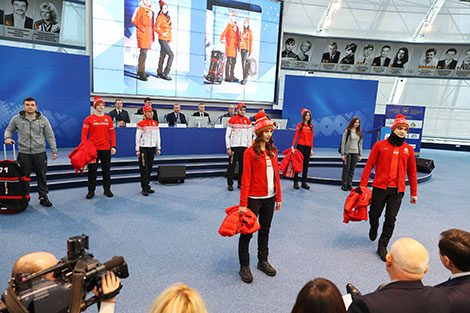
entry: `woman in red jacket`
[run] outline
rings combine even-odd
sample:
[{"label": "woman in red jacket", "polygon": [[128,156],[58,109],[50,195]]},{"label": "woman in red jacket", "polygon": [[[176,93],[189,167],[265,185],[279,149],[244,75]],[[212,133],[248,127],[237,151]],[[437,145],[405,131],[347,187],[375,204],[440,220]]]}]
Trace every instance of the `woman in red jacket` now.
[{"label": "woman in red jacket", "polygon": [[[304,157],[303,165],[302,180],[302,188],[306,189],[310,189],[309,185],[306,183],[307,179],[308,170],[310,157],[313,156],[313,130],[314,128],[311,122],[311,112],[307,109],[303,108],[301,111],[302,117],[302,122],[298,123],[292,144],[292,153],[294,153],[294,147],[298,137],[297,149],[301,152]],[[298,180],[298,173],[294,173],[294,189],[299,189]]]},{"label": "woman in red jacket", "polygon": [[[239,210],[240,215],[244,214],[248,208],[259,217],[259,222],[261,227],[258,233],[258,263],[257,268],[269,276],[276,276],[276,270],[268,263],[268,249],[269,233],[274,211],[281,209],[281,195],[280,180],[276,148],[273,144],[272,133],[274,128],[273,124],[266,116],[265,112],[258,112],[256,116],[255,128],[256,138],[253,145],[247,149],[244,154],[244,167],[243,171]],[[253,234],[240,234],[239,247],[240,275],[243,282],[251,283],[253,279],[250,269],[249,244]]]},{"label": "woman in red jacket", "polygon": [[369,215],[370,225],[369,238],[373,241],[376,239],[379,225],[379,219],[385,206],[385,220],[383,226],[382,233],[379,240],[377,253],[385,263],[387,252],[387,246],[393,233],[397,214],[398,214],[404,194],[406,185],[406,175],[408,175],[411,197],[410,201],[413,205],[417,203],[417,173],[416,162],[413,148],[405,142],[405,137],[409,129],[409,125],[404,115],[398,114],[391,128],[392,132],[388,139],[377,142],[372,149],[362,175],[360,187],[367,187],[370,174],[375,166],[375,176],[372,183],[373,189]]},{"label": "woman in red jacket", "polygon": [[[171,76],[169,75],[174,57],[172,50],[169,44],[171,41],[171,30],[172,24],[167,5],[164,1],[160,1],[160,11],[157,17],[154,30],[158,34],[159,38],[158,40],[161,47],[160,54],[159,62],[157,72],[158,76],[163,79],[168,80],[172,80]],[[168,56],[167,64],[163,71],[163,67],[166,56]]]},{"label": "woman in red jacket", "polygon": [[111,182],[110,175],[111,155],[115,154],[116,150],[116,142],[115,131],[111,117],[104,114],[105,102],[99,97],[94,97],[93,107],[96,109],[95,114],[88,116],[85,120],[82,128],[81,139],[82,142],[86,140],[89,133],[89,140],[91,140],[97,149],[97,158],[95,163],[90,163],[88,167],[88,193],[85,198],[90,199],[95,195],[96,181],[97,176],[98,158],[101,162],[103,180],[104,194],[109,197],[113,197],[113,194],[110,189],[110,184]]}]

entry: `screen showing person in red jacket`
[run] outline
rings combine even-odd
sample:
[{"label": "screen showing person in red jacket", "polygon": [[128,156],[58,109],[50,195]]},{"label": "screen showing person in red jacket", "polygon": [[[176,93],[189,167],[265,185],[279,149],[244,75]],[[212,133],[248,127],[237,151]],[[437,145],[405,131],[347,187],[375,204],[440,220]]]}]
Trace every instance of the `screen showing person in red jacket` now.
[{"label": "screen showing person in red jacket", "polygon": [[154,40],[155,35],[153,30],[154,26],[154,13],[151,7],[151,0],[141,0],[139,5],[134,12],[131,23],[138,29],[136,34],[138,43],[138,47],[140,50],[138,61],[137,78],[143,81],[147,81],[149,76],[145,71],[145,64],[148,50],[152,48],[152,44]]},{"label": "screen showing person in red jacket", "polygon": [[136,154],[139,160],[139,165],[141,176],[142,195],[147,197],[150,193],[154,193],[150,186],[150,180],[155,154],[155,149],[157,149],[156,155],[159,156],[161,152],[160,137],[160,131],[157,122],[153,120],[153,111],[151,105],[146,105],[143,109],[145,118],[138,123],[136,133]]},{"label": "screen showing person in red jacket", "polygon": [[[271,222],[274,214],[274,210],[280,210],[281,206],[281,196],[280,179],[276,147],[274,146],[272,136],[274,125],[266,116],[264,112],[259,112],[256,116],[255,130],[256,138],[253,145],[247,149],[244,154],[244,165],[240,197],[239,212],[242,216],[249,209],[258,216],[261,228],[258,232],[258,263],[257,268],[269,276],[276,276],[276,270],[272,267],[268,261],[268,245]],[[253,278],[250,267],[249,244],[253,234],[240,234],[239,247],[240,275],[243,282],[247,283],[251,283]]]},{"label": "screen showing person in red jacket", "polygon": [[237,54],[240,48],[240,31],[236,21],[236,15],[234,11],[231,11],[229,22],[220,37],[220,43],[225,44],[225,48],[227,60],[225,70],[225,81],[230,82],[236,82],[240,81],[234,76],[234,71],[236,62]]},{"label": "screen showing person in red jacket", "polygon": [[249,68],[248,57],[250,57],[252,53],[252,49],[253,37],[252,32],[249,26],[249,20],[250,19],[246,18],[244,19],[243,30],[240,39],[240,50],[242,61],[243,75],[243,79],[240,84],[246,84],[247,81]]},{"label": "screen showing person in red jacket", "polygon": [[97,149],[97,157],[96,162],[88,164],[88,193],[85,198],[90,199],[94,197],[95,193],[98,163],[99,159],[101,163],[104,193],[108,197],[113,197],[110,187],[111,185],[110,171],[111,161],[111,155],[116,154],[116,138],[112,118],[104,114],[105,102],[99,97],[95,97],[93,103],[95,113],[87,117],[84,122],[82,129],[81,138],[82,143],[89,137]]},{"label": "screen showing person in red jacket", "polygon": [[362,131],[360,125],[360,117],[354,117],[343,132],[340,150],[341,157],[343,161],[342,184],[341,190],[347,191],[352,189],[352,182],[357,162],[361,161],[362,157],[362,152],[363,136]]},{"label": "screen showing person in red jacket", "polygon": [[396,218],[400,208],[406,185],[406,176],[408,175],[411,197],[410,203],[417,204],[417,173],[416,162],[413,148],[404,141],[409,128],[409,124],[404,116],[400,114],[396,116],[391,128],[392,132],[387,139],[377,142],[372,149],[362,175],[360,187],[367,187],[371,171],[375,166],[375,176],[372,184],[373,188],[369,216],[370,225],[369,236],[370,240],[374,241],[376,239],[379,225],[379,219],[385,207],[385,220],[383,226],[382,233],[379,240],[377,253],[384,262],[387,254],[387,246],[391,238],[395,225]]},{"label": "screen showing person in red jacket", "polygon": [[300,290],[291,313],[346,313],[346,309],[340,292],[334,283],[324,278],[316,278],[310,281]]},{"label": "screen showing person in red jacket", "polygon": [[[158,76],[159,77],[165,80],[173,80],[169,74],[173,62],[174,56],[173,52],[169,44],[171,40],[172,23],[167,4],[163,1],[160,0],[160,11],[157,17],[154,30],[158,35],[159,39],[158,40],[161,48],[160,55],[157,72]],[[168,56],[166,67],[163,69],[166,56]]]},{"label": "screen showing person in red jacket", "polygon": [[235,168],[237,163],[239,164],[238,183],[238,188],[241,188],[241,182],[243,170],[243,161],[244,153],[249,146],[251,146],[252,140],[252,130],[251,121],[245,116],[246,106],[243,102],[237,105],[237,115],[230,118],[227,125],[225,138],[226,144],[226,152],[229,156],[229,163],[227,171],[227,182],[229,191],[233,191],[233,181]]},{"label": "screen showing person in red jacket", "polygon": [[[314,129],[313,125],[311,121],[311,112],[306,108],[301,109],[302,118],[302,122],[298,123],[296,129],[291,149],[294,154],[294,147],[298,139],[297,148],[302,154],[304,158],[303,161],[302,182],[301,186],[305,189],[311,189],[307,183],[307,179],[309,164],[310,157],[313,156],[313,133]],[[294,173],[294,189],[299,189],[298,178],[298,173]]]}]

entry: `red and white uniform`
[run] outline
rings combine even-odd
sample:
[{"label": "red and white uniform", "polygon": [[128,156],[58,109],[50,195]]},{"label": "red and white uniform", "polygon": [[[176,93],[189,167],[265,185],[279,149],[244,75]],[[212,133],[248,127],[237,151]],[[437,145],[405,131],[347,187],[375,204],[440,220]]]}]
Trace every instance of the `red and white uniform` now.
[{"label": "red and white uniform", "polygon": [[139,151],[139,147],[155,147],[159,150],[161,149],[160,142],[160,132],[159,128],[158,123],[152,119],[148,119],[146,118],[138,123],[137,127],[136,136],[136,151]]},{"label": "red and white uniform", "polygon": [[252,142],[252,136],[253,132],[251,122],[247,117],[243,116],[243,117],[238,114],[229,119],[226,130],[226,134],[225,138],[226,144],[226,148],[229,149],[233,147],[250,147]]},{"label": "red and white uniform", "polygon": [[85,119],[82,129],[81,138],[81,142],[86,140],[89,132],[89,138],[93,143],[97,150],[110,150],[111,148],[116,146],[116,140],[115,131],[112,119],[108,115],[98,116],[96,114],[92,114]]},{"label": "red and white uniform", "polygon": [[413,148],[409,144],[405,143],[398,147],[391,144],[387,140],[383,140],[376,143],[373,147],[369,156],[362,175],[360,187],[366,187],[368,183],[369,177],[372,170],[375,165],[375,175],[372,186],[382,189],[387,189],[387,187],[398,187],[398,192],[405,192],[406,184],[405,185],[406,175],[408,175],[411,196],[417,196],[417,174],[416,161]]},{"label": "red and white uniform", "polygon": [[299,122],[297,126],[296,130],[292,144],[294,147],[298,137],[298,144],[301,145],[306,146],[310,146],[312,150],[313,148],[313,123],[312,125],[312,129],[306,124],[302,122]]},{"label": "red and white uniform", "polygon": [[279,169],[278,164],[277,153],[275,153],[274,157],[270,157],[263,153],[257,158],[252,146],[244,152],[244,166],[242,180],[242,185],[240,195],[240,206],[248,206],[248,197],[256,199],[268,198],[275,195],[276,199],[276,202],[281,202],[281,193]]}]

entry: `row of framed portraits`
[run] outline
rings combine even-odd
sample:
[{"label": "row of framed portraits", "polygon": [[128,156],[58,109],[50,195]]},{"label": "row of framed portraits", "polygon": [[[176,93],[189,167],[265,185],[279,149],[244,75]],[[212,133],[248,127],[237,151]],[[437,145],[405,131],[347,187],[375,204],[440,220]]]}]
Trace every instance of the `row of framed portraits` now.
[{"label": "row of framed portraits", "polygon": [[281,69],[293,69],[313,71],[340,72],[346,73],[420,77],[463,78],[470,78],[470,45],[417,43],[392,41],[386,41],[309,36],[284,33],[283,36],[281,58]]}]

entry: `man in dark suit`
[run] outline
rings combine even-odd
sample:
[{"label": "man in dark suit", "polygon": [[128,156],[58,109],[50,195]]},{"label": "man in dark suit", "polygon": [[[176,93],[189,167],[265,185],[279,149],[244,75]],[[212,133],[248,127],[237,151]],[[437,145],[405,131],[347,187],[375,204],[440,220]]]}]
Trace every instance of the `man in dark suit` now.
[{"label": "man in dark suit", "polygon": [[11,14],[5,15],[5,25],[20,28],[33,29],[33,19],[26,16],[26,12],[28,8],[28,0],[12,0],[13,13]]},{"label": "man in dark suit", "polygon": [[222,124],[222,120],[224,117],[228,117],[230,118],[236,115],[235,109],[234,105],[230,105],[228,109],[229,112],[225,113],[219,117],[219,124]]},{"label": "man in dark suit", "polygon": [[337,51],[337,43],[335,42],[330,42],[328,48],[329,46],[329,52],[327,52],[323,53],[321,63],[339,63],[340,53],[341,52]]},{"label": "man in dark suit", "polygon": [[128,112],[122,108],[123,104],[121,99],[116,99],[115,102],[115,109],[114,109],[107,114],[108,115],[112,118],[115,123],[120,127],[125,127],[127,123],[130,123],[130,118]]},{"label": "man in dark suit", "polygon": [[179,104],[174,104],[173,111],[174,109],[174,111],[168,114],[167,117],[168,126],[174,126],[177,124],[184,124],[188,125],[187,121],[184,114],[179,112],[182,110],[181,109]]},{"label": "man in dark suit", "polygon": [[373,61],[372,66],[377,66],[388,67],[390,64],[391,59],[388,57],[389,51],[390,53],[391,47],[388,45],[384,45],[386,46],[383,46],[381,51],[381,55],[376,57]]},{"label": "man in dark suit", "polygon": [[[153,106],[152,105],[152,101],[150,97],[146,97],[144,101],[144,106],[147,105]],[[154,114],[152,119],[158,122],[158,116],[157,111],[156,109],[152,109],[152,110]],[[143,107],[137,110],[136,114],[141,115],[143,115]]]},{"label": "man in dark suit", "polygon": [[198,107],[198,111],[192,114],[194,115],[191,116],[202,116],[200,117],[206,116],[208,117],[208,121],[210,125],[211,124],[211,120],[209,114],[205,112],[205,107],[203,103],[200,103]]},{"label": "man in dark suit", "polygon": [[441,238],[439,242],[439,253],[442,264],[453,274],[447,281],[435,286],[442,289],[447,295],[451,304],[452,312],[466,313],[470,313],[470,234],[469,232],[457,229],[450,229],[441,233]]},{"label": "man in dark suit", "polygon": [[445,59],[439,61],[437,65],[437,68],[440,69],[455,69],[457,64],[457,60],[454,59],[457,53],[457,50],[453,48],[451,48],[447,50]]},{"label": "man in dark suit", "polygon": [[409,238],[399,238],[391,247],[390,252],[386,257],[386,268],[392,281],[372,293],[355,298],[351,305],[349,306],[348,313],[371,313],[414,313],[418,312],[429,313],[451,313],[449,301],[442,290],[434,287],[424,286],[421,280],[428,269],[428,264],[429,256],[427,251],[420,243],[413,239]]}]

